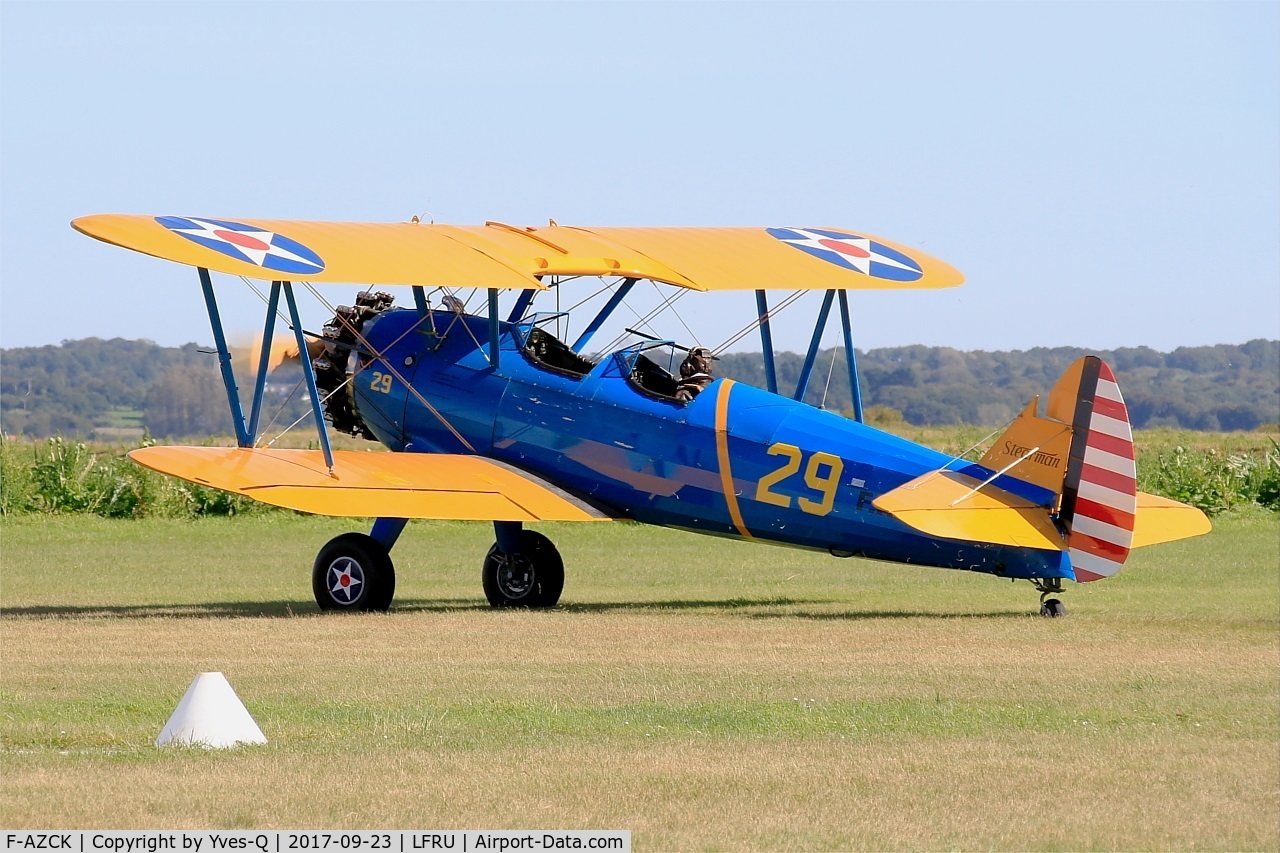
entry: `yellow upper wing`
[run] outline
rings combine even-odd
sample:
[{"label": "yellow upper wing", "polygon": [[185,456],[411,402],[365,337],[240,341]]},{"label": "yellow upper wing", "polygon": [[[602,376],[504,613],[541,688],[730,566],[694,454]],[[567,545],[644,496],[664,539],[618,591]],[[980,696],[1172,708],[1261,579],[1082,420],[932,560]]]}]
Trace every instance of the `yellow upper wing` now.
[{"label": "yellow upper wing", "polygon": [[106,214],[74,219],[72,227],[96,239],[175,262],[258,279],[365,284],[540,289],[545,275],[598,275],[646,278],[696,290],[942,288],[962,284],[963,276],[951,266],[928,255],[872,235],[840,229],[577,227],[517,227],[491,222],[479,227],[410,223],[347,223],[249,219],[234,220]]},{"label": "yellow upper wing", "polygon": [[333,475],[329,474],[320,451],[205,447],[156,446],[135,450],[127,454],[134,462],[172,476],[276,505],[309,513],[339,516],[521,521],[582,521],[607,520],[611,517],[532,474],[480,456],[343,451],[335,451]]}]

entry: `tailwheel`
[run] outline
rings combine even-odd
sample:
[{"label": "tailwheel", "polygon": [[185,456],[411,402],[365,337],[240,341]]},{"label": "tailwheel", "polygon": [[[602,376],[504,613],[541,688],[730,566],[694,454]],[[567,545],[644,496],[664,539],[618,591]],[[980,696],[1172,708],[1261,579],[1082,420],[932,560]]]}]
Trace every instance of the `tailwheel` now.
[{"label": "tailwheel", "polygon": [[520,551],[512,553],[500,551],[496,542],[490,549],[485,559],[482,572],[483,588],[490,604],[495,607],[550,608],[558,602],[564,584],[564,566],[560,555],[549,539],[538,532],[523,530],[519,534]]},{"label": "tailwheel", "polygon": [[1063,590],[1060,578],[1037,578],[1032,581],[1041,593],[1040,615],[1047,618],[1054,618],[1065,617],[1067,613],[1065,606],[1059,598],[1051,598],[1047,596],[1061,594]]},{"label": "tailwheel", "polygon": [[1064,604],[1059,599],[1051,598],[1046,600],[1042,601],[1040,611],[1042,616],[1050,618],[1056,618],[1066,616],[1066,609]]},{"label": "tailwheel", "polygon": [[393,563],[386,548],[368,535],[352,532],[335,537],[320,550],[313,567],[313,591],[320,609],[352,612],[388,609],[394,595],[395,579]]}]

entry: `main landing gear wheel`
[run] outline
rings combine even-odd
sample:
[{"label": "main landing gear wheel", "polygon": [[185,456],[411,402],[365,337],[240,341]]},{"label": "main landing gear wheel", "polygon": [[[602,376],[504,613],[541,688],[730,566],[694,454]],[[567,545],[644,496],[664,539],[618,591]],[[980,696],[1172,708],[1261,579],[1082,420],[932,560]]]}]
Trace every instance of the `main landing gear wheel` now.
[{"label": "main landing gear wheel", "polygon": [[495,608],[506,607],[549,608],[558,602],[564,584],[564,566],[560,555],[549,539],[537,532],[525,530],[520,533],[521,550],[514,554],[502,553],[495,542],[485,559],[482,571],[483,588],[490,604]]},{"label": "main landing gear wheel", "polygon": [[386,548],[368,535],[352,532],[335,537],[320,550],[313,567],[313,591],[320,609],[352,612],[388,609],[394,595],[395,577],[393,564]]}]

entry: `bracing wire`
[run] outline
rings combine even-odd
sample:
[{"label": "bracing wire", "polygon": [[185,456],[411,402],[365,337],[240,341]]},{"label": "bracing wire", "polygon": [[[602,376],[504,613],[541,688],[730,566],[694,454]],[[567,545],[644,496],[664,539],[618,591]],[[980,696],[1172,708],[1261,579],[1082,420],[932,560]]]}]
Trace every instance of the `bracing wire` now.
[{"label": "bracing wire", "polygon": [[[469,304],[471,300],[476,294],[477,290],[473,289],[471,294],[463,304],[462,312],[454,312],[454,316],[445,332],[446,336],[455,324],[461,322],[464,330],[468,335],[479,350],[483,350],[484,346],[478,339],[467,323],[461,321],[462,313],[470,313]],[[444,290],[449,293],[448,289]]]},{"label": "bracing wire", "polygon": [[[963,461],[965,456],[982,445],[993,437],[1008,429],[1016,418],[1003,425],[999,426],[965,450],[954,456],[939,469],[930,473],[926,479],[930,480],[940,475],[947,470],[953,463]],[[977,492],[1016,465],[1033,454],[1029,452],[1002,471],[998,472],[985,482],[955,501],[950,505],[954,506],[962,500]],[[1064,424],[1062,429],[1045,441],[1047,441],[1060,435],[1071,428]]]},{"label": "bracing wire", "polygon": [[[365,337],[345,320],[340,318],[334,306],[321,296],[310,282],[299,282],[329,311],[339,318],[344,326],[387,367],[388,371],[403,383],[410,393],[430,412],[469,450],[474,453],[475,449],[452,425],[447,419],[422,396],[384,356],[385,351],[379,351],[371,345]],[[266,433],[278,418],[302,384],[301,379],[276,412],[265,428],[260,431],[260,435]],[[265,446],[269,447],[312,414],[308,412],[293,422]],[[426,320],[424,316],[404,332],[387,347],[388,350],[420,326]],[[266,296],[245,276],[238,276],[265,304],[270,304]],[[353,377],[349,377],[321,400],[322,404],[327,401],[339,390],[352,381]],[[289,320],[277,307],[276,315],[288,328],[293,329]],[[481,346],[465,323],[463,325],[476,343],[477,347]],[[436,288],[447,293],[451,292],[446,288]],[[310,357],[303,353],[299,353],[299,357]],[[460,318],[455,314],[455,322]],[[475,290],[467,301],[474,296]],[[452,322],[446,333],[452,328]],[[254,438],[256,446],[258,436]],[[371,285],[366,291],[371,290]]]},{"label": "bracing wire", "polygon": [[[264,304],[269,305],[269,300],[246,276],[240,275],[239,278],[243,282],[253,291]],[[286,327],[291,328],[289,319],[285,315],[279,307],[276,308],[276,317],[280,320],[285,323]]]},{"label": "bracing wire", "polygon": [[593,293],[567,309],[570,314],[580,307],[606,291],[613,292],[617,286],[617,283],[605,282],[603,287]]},{"label": "bracing wire", "polygon": [[[268,432],[304,383],[305,379],[299,379],[297,383],[277,409],[266,425],[262,427],[257,436],[253,436],[254,446],[257,446],[260,438]],[[272,444],[281,437],[292,427],[291,426],[270,442]]]},{"label": "bracing wire", "polygon": [[[286,427],[274,438],[265,445],[265,447],[270,447],[291,430],[308,418],[312,416],[312,412],[308,411]],[[352,381],[353,377],[349,377],[341,383],[321,399],[321,404],[325,403],[336,393]],[[298,386],[302,385],[302,380],[299,380]],[[293,393],[296,393],[297,388],[296,386]],[[283,411],[283,404],[280,410]],[[292,392],[289,397],[292,398]],[[276,420],[273,418],[272,423]],[[262,432],[266,432],[265,428]]]},{"label": "bracing wire", "polygon": [[825,409],[825,405],[833,373],[836,356],[839,347],[832,347],[832,357],[820,406],[820,408]]},{"label": "bracing wire", "polygon": [[1003,426],[998,427],[965,450],[951,458],[939,471],[947,470],[952,463],[963,461],[965,456],[982,445],[989,440],[1009,427],[1013,423],[1011,421]]},{"label": "bracing wire", "polygon": [[475,449],[455,427],[411,384],[404,377],[391,361],[385,357],[384,353],[371,345],[367,338],[344,318],[340,317],[334,307],[318,293],[310,283],[304,281],[304,285],[320,303],[333,313],[361,344],[367,348],[387,369],[394,377],[404,384],[407,390],[470,452],[475,453]]},{"label": "bracing wire", "polygon": [[764,316],[755,319],[713,350],[713,354],[718,354],[735,344],[748,334],[761,326],[763,322],[773,319],[785,309],[796,302],[809,291],[803,290],[796,290],[776,306],[770,309]]},{"label": "bracing wire", "polygon": [[[272,417],[253,439],[256,447],[260,438],[268,432],[275,423],[306,380],[300,379],[276,410]],[[298,425],[312,415],[308,412],[294,421],[265,446],[269,447]],[[425,318],[421,318],[386,347],[389,349],[397,344],[406,336],[414,331],[424,322]],[[253,283],[246,276],[238,276],[264,303],[270,305],[269,301]],[[321,400],[322,404],[327,401],[338,391],[351,381],[350,378],[338,386]],[[288,328],[293,329],[289,320],[277,307],[276,315]],[[372,290],[372,284],[362,292],[367,293]],[[299,353],[299,358],[303,357],[303,353]],[[310,357],[309,352],[306,357]]]},{"label": "bracing wire", "polygon": [[[645,327],[658,315],[691,291],[683,288],[666,299],[658,306],[642,317],[634,309],[630,309],[639,319],[637,325]],[[617,336],[606,346],[601,350],[606,352],[611,351],[625,339],[628,333],[624,332]],[[652,328],[648,329],[652,334]]]},{"label": "bracing wire", "polygon": [[[684,328],[696,345],[700,345],[701,343],[697,336],[685,322],[680,314],[675,308],[673,303],[670,309],[676,318]],[[661,298],[662,292],[656,281],[650,280],[655,290]]]}]

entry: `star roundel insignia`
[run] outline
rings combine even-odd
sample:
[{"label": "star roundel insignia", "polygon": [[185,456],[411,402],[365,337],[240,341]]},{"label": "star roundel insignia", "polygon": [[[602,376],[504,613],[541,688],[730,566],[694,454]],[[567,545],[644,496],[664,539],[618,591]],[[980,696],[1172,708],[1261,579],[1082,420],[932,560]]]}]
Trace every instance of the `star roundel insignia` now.
[{"label": "star roundel insignia", "polygon": [[274,271],[307,275],[324,271],[325,264],[318,254],[300,243],[282,235],[253,226],[229,221],[186,217],[163,216],[155,218],[158,223],[170,231],[191,241],[240,261]]},{"label": "star roundel insignia", "polygon": [[822,229],[780,228],[767,228],[767,233],[779,240],[827,262],[876,278],[901,282],[913,282],[923,277],[923,272],[918,263],[906,255],[872,240],[858,235]]},{"label": "star roundel insignia", "polygon": [[329,590],[334,599],[348,604],[359,596],[359,588],[363,583],[363,571],[357,562],[347,557],[334,562],[329,568],[328,573]]}]

